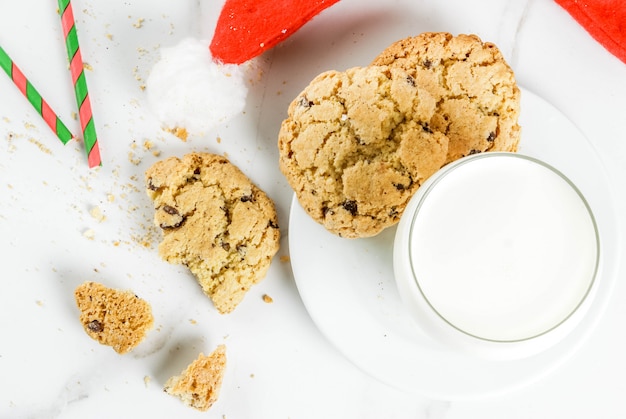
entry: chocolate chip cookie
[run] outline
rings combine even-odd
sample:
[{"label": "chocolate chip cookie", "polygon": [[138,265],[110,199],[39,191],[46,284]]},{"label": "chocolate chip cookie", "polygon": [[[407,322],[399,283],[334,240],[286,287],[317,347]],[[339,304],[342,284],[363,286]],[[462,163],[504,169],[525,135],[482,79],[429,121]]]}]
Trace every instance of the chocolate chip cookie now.
[{"label": "chocolate chip cookie", "polygon": [[387,65],[405,70],[425,89],[434,97],[437,104],[436,111],[430,121],[431,129],[445,133],[450,140],[446,163],[467,155],[487,151],[516,151],[520,137],[520,129],[518,122],[520,103],[520,91],[516,83],[513,71],[506,62],[498,48],[493,43],[483,42],[477,35],[462,35],[454,36],[448,33],[441,32],[422,34],[395,42],[374,59],[371,65]]},{"label": "chocolate chip cookie", "polygon": [[421,184],[444,164],[448,149],[448,137],[430,127],[437,103],[434,97],[416,83],[415,77],[399,67],[371,66],[348,69],[344,72],[330,71],[320,74],[293,100],[288,109],[288,116],[281,125],[278,141],[279,153],[279,166],[306,212],[331,232],[342,237],[353,238],[372,236],[398,222],[409,199]]},{"label": "chocolate chip cookie", "polygon": [[240,303],[251,286],[264,278],[279,247],[280,236],[274,204],[268,196],[251,182],[239,169],[224,157],[208,153],[190,153],[181,158],[173,157],[157,162],[145,172],[146,186],[155,208],[154,221],[163,231],[163,239],[159,246],[159,254],[167,262],[185,264],[195,276],[220,313],[229,313]]}]

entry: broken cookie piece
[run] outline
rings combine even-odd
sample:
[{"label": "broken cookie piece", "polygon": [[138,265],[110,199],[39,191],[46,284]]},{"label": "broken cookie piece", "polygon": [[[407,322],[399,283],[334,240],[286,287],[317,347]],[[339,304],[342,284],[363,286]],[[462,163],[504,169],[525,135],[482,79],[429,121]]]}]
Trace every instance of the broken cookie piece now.
[{"label": "broken cookie piece", "polygon": [[123,354],[129,352],[142,341],[153,324],[153,317],[150,305],[130,291],[122,291],[108,288],[101,284],[94,282],[85,282],[77,287],[74,293],[76,302],[80,312],[80,320],[86,333],[95,340],[104,345],[110,346],[118,353]]},{"label": "broken cookie piece", "polygon": [[200,353],[197,359],[187,366],[187,368],[179,375],[170,377],[165,384],[164,391],[171,395],[178,397],[187,405],[201,411],[207,411],[218,399],[226,366],[226,349],[225,345],[219,345],[210,355],[206,356]]},{"label": "broken cookie piece", "polygon": [[159,246],[159,255],[170,263],[186,265],[198,280],[205,294],[209,296],[220,313],[229,313],[240,303],[251,286],[261,281],[265,276],[273,258],[279,248],[280,234],[274,204],[266,194],[252,183],[241,171],[224,157],[208,153],[189,153],[182,158],[172,157],[155,163],[146,173],[146,188],[155,208],[154,222],[162,229],[163,239]]}]

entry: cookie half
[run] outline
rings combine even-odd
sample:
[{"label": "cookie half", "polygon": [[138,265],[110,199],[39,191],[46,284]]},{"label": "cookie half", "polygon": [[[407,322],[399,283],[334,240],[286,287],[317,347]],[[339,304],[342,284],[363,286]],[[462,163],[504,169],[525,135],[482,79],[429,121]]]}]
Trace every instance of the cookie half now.
[{"label": "cookie half", "polygon": [[435,98],[438,107],[430,122],[432,129],[445,133],[450,141],[446,163],[471,154],[487,151],[517,151],[520,135],[520,127],[518,123],[520,104],[520,92],[513,73],[500,51],[494,44],[482,41],[477,35],[460,35],[456,36],[443,32],[421,34],[395,42],[374,59],[371,65],[387,65],[405,70]]},{"label": "cookie half", "polygon": [[279,247],[280,236],[274,204],[266,194],[252,183],[239,169],[224,157],[208,153],[190,153],[181,158],[173,157],[157,162],[145,172],[148,195],[152,198],[155,210],[154,221],[163,231],[163,239],[159,245],[159,255],[170,263],[186,265],[195,276],[220,313],[230,313],[242,300],[250,287],[264,278]]},{"label": "cookie half", "polygon": [[369,237],[398,222],[407,202],[423,181],[440,168],[446,159],[448,140],[446,136],[431,129],[429,125],[435,111],[436,101],[426,90],[420,88],[413,77],[403,69],[384,66],[350,68],[344,72],[330,71],[320,74],[293,100],[288,109],[288,116],[281,126],[278,140],[280,168],[293,189],[300,203],[308,214],[332,233],[347,238]]}]

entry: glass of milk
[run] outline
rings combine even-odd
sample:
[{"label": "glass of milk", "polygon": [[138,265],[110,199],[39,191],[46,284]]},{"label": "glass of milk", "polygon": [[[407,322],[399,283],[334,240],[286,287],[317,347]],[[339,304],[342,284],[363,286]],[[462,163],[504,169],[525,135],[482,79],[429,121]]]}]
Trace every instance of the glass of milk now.
[{"label": "glass of milk", "polygon": [[600,267],[599,236],[594,216],[584,197],[572,182],[556,169],[534,158],[515,153],[492,152],[472,155],[448,164],[424,183],[410,201],[398,226],[394,244],[394,274],[401,297],[411,316],[423,332],[453,349],[492,359],[517,359],[534,355],[556,344],[572,330],[583,316],[592,298]]}]

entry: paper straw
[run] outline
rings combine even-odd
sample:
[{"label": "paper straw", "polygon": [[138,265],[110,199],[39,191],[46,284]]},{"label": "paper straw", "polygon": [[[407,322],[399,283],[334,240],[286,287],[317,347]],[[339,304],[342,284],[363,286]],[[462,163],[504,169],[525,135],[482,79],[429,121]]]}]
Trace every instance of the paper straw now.
[{"label": "paper straw", "polygon": [[59,10],[61,17],[63,32],[68,56],[77,105],[79,109],[79,119],[83,135],[83,139],[88,160],[88,164],[90,168],[101,165],[101,158],[98,143],[87,86],[83,62],[80,50],[72,8],[70,0],[58,0]]},{"label": "paper straw", "polygon": [[26,78],[22,72],[0,45],[0,66],[32,105],[38,113],[61,141],[64,145],[73,138],[72,134],[29,81]]}]

